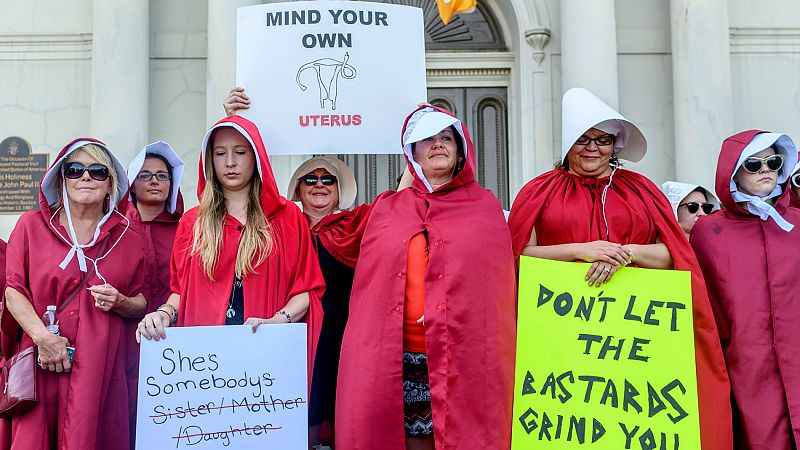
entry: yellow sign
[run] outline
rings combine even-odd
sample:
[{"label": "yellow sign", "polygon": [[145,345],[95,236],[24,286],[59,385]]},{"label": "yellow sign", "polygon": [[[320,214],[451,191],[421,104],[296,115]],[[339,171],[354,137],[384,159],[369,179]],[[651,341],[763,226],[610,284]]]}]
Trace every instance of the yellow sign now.
[{"label": "yellow sign", "polygon": [[700,446],[696,373],[695,366],[690,273],[684,271],[623,268],[616,273],[610,282],[599,287],[590,287],[584,279],[590,265],[521,257],[512,450],[531,449],[565,450],[576,449],[698,450]]}]

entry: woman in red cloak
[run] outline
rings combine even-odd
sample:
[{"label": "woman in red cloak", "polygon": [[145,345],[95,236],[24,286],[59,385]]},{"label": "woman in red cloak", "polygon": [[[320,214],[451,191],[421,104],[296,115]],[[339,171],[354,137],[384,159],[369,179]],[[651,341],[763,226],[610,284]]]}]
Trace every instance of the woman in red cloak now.
[{"label": "woman in red cloak", "polygon": [[[184,163],[170,145],[162,141],[146,145],[133,159],[128,168],[128,176],[130,184],[129,201],[126,216],[141,230],[153,261],[153,271],[147,282],[149,305],[147,312],[151,312],[168,299],[170,283],[169,276],[169,266],[174,238],[184,208],[180,187],[184,167]],[[132,442],[135,442],[136,407],[138,387],[139,346],[134,339],[129,339],[128,379],[131,409],[130,413]],[[130,335],[134,335],[137,327],[137,321],[129,321]]]},{"label": "woman in red cloak", "polygon": [[797,160],[797,150],[792,140],[784,134],[750,130],[732,136],[723,141],[716,173],[716,191],[724,207],[723,211],[701,218],[693,229],[691,242],[703,271],[716,320],[733,392],[735,449],[795,450],[800,439],[800,331],[800,307],[796,299],[800,285],[794,264],[800,244],[800,211],[789,206],[792,194],[786,183]]},{"label": "woman in red cloak", "polygon": [[169,294],[169,266],[175,234],[184,209],[180,186],[185,163],[168,143],[161,141],[146,145],[133,159],[128,168],[128,177],[130,181],[129,202],[126,215],[132,222],[138,223],[152,249],[155,259],[155,279],[150,281],[154,304],[160,305],[167,301]]},{"label": "woman in red cloak", "polygon": [[[21,349],[36,345],[40,367],[37,373],[40,401],[32,410],[3,422],[3,427],[10,427],[10,448],[30,450],[63,449],[127,449],[129,445],[129,400],[126,379],[127,343],[133,336],[125,329],[125,319],[137,320],[146,310],[144,275],[149,264],[142,237],[121,212],[126,208],[127,178],[123,167],[101,142],[91,139],[78,139],[65,146],[41,182],[39,210],[23,213],[11,235],[7,250],[7,284],[2,322],[2,341],[4,354],[9,357]],[[65,303],[74,293],[74,297],[59,314],[60,336],[50,333],[40,318],[49,305]],[[74,361],[68,357],[66,346],[75,347]]]},{"label": "woman in red cloak", "polygon": [[509,219],[515,254],[566,261],[584,261],[593,263],[585,277],[589,284],[600,284],[608,281],[620,267],[633,263],[641,267],[684,270],[692,271],[692,290],[701,438],[703,450],[730,449],[732,445],[729,386],[715,325],[700,268],[684,234],[677,222],[666,198],[650,180],[634,172],[620,168],[617,157],[637,162],[645,155],[646,141],[636,126],[584,89],[574,88],[564,94],[562,112],[562,161],[556,169],[538,176],[524,186],[515,199]]},{"label": "woman in red cloak", "polygon": [[492,193],[475,183],[474,149],[465,126],[447,111],[425,105],[412,112],[403,127],[402,144],[413,180],[411,188],[382,194],[365,213],[368,217],[349,217],[345,221],[357,228],[354,233],[327,232],[322,243],[339,259],[357,259],[349,316],[342,345],[336,401],[336,445],[342,449],[471,448],[507,449],[510,445],[515,347],[515,294],[514,267],[510,238],[500,205]]},{"label": "woman in red cloak", "polygon": [[322,316],[320,300],[324,285],[312,244],[307,220],[297,207],[279,194],[263,142],[255,124],[239,116],[231,116],[221,120],[206,133],[201,148],[198,188],[199,206],[186,212],[180,222],[174,241],[170,274],[171,284],[169,301],[145,317],[138,327],[136,335],[158,340],[167,337],[163,329],[169,326],[228,325],[281,323],[305,321],[308,325],[308,370],[311,375]]}]

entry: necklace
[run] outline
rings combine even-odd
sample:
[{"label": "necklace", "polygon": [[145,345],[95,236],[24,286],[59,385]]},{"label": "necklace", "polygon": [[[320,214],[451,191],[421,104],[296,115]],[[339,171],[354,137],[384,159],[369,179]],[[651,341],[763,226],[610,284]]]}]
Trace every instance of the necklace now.
[{"label": "necklace", "polygon": [[229,301],[228,306],[226,313],[226,318],[231,318],[235,317],[236,313],[233,307],[233,303],[235,295],[237,288],[242,288],[242,279],[235,276],[234,284]]}]

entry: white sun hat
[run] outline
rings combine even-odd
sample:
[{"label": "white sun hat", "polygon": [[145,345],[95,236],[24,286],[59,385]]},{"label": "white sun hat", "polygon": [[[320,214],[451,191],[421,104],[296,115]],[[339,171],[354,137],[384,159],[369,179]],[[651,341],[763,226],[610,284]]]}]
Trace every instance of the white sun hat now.
[{"label": "white sun hat", "polygon": [[337,158],[329,156],[316,156],[302,163],[295,171],[290,179],[286,195],[291,201],[299,201],[297,194],[297,188],[300,178],[307,174],[312,172],[317,169],[325,169],[331,174],[337,177],[337,186],[339,193],[339,199],[338,210],[344,210],[352,206],[355,200],[357,192],[356,180],[350,168],[344,162]]}]

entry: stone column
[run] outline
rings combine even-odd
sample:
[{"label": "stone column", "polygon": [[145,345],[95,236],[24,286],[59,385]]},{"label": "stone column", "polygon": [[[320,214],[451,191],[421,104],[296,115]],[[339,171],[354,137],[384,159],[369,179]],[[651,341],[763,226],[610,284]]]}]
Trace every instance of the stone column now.
[{"label": "stone column", "polygon": [[93,4],[93,25],[90,135],[102,139],[122,162],[128,161],[148,142],[149,112],[149,0],[95,0]]},{"label": "stone column", "polygon": [[670,0],[672,63],[674,107],[675,156],[676,176],[677,181],[697,183],[713,191],[717,158],[722,140],[730,134],[733,126],[728,4],[727,0]]},{"label": "stone column", "polygon": [[208,0],[207,59],[206,110],[206,122],[209,127],[225,115],[222,103],[231,88],[235,87],[236,51],[236,24],[238,7],[255,5],[263,2],[256,0]]},{"label": "stone column", "polygon": [[618,109],[618,76],[615,0],[562,0],[560,13],[561,33],[561,52],[562,92],[574,87],[584,87],[613,107]]}]

